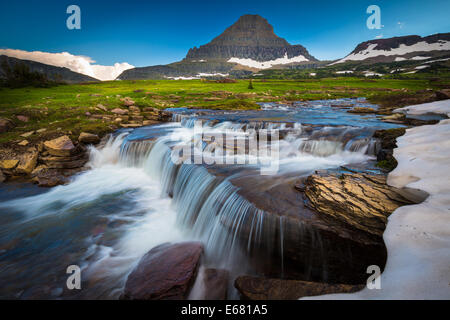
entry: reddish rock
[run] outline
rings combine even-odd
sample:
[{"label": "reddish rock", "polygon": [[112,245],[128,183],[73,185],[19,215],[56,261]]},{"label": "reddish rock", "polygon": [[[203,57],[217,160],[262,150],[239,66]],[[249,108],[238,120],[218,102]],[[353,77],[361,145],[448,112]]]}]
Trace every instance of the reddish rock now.
[{"label": "reddish rock", "polygon": [[27,122],[29,121],[29,117],[21,115],[18,115],[16,116],[18,120],[23,122]]},{"label": "reddish rock", "polygon": [[227,297],[228,286],[229,272],[223,269],[204,269],[204,275],[205,295],[204,300],[225,300]]},{"label": "reddish rock", "polygon": [[122,299],[131,300],[181,300],[186,298],[195,280],[203,249],[203,245],[199,242],[182,242],[184,243],[171,244],[167,243],[158,246],[149,251],[140,261],[138,265],[128,277]]}]

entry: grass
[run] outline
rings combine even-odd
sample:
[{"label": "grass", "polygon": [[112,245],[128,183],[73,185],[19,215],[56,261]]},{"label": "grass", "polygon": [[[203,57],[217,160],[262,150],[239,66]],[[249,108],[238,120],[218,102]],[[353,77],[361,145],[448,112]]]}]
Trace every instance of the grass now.
[{"label": "grass", "polygon": [[[0,118],[9,118],[15,122],[16,128],[10,132],[0,134],[0,145],[23,140],[20,135],[26,132],[46,128],[46,132],[27,138],[30,142],[63,132],[74,138],[82,131],[101,133],[110,132],[116,128],[116,124],[100,119],[93,119],[85,113],[101,115],[111,114],[110,110],[122,106],[121,97],[131,97],[139,107],[153,107],[161,109],[176,107],[224,109],[258,109],[256,102],[282,102],[353,97],[365,97],[372,101],[393,107],[392,100],[399,107],[406,98],[425,95],[426,90],[435,90],[450,86],[450,82],[446,80],[434,81],[425,79],[413,80],[382,79],[374,80],[346,77],[336,78],[297,80],[252,80],[253,89],[248,89],[249,80],[239,80],[234,83],[220,83],[198,80],[161,80],[115,81],[60,86],[47,88],[22,88],[18,89],[0,88]],[[15,115],[27,115],[31,120],[26,123],[17,120]],[[109,111],[94,108],[99,104],[105,106]]]}]

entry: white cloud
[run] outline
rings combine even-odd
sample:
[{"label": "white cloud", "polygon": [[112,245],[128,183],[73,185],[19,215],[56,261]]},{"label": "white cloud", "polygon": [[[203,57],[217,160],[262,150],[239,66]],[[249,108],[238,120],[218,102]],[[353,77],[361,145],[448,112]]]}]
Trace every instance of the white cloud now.
[{"label": "white cloud", "polygon": [[404,29],[403,28],[405,24],[404,22],[399,22],[401,21],[397,22],[397,25],[400,29]]},{"label": "white cloud", "polygon": [[383,34],[380,34],[374,37],[377,39],[383,38]]},{"label": "white cloud", "polygon": [[91,57],[73,55],[67,52],[56,53],[52,53],[37,51],[28,52],[30,51],[10,49],[0,49],[0,55],[5,55],[19,59],[30,60],[50,65],[61,67],[65,67],[73,71],[93,77],[100,80],[113,80],[124,71],[135,67],[126,62],[120,63],[116,63],[112,66],[97,65]]}]

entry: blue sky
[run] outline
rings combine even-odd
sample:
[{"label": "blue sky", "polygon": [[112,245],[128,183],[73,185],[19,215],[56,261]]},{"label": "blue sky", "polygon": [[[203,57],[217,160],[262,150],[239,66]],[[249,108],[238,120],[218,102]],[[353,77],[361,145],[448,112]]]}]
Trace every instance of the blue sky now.
[{"label": "blue sky", "polygon": [[[404,35],[417,34],[422,36],[442,32],[450,32],[450,0],[412,0],[368,1],[362,0],[320,1],[303,0],[213,1],[186,0],[182,1],[138,1],[134,0],[120,1],[88,1],[82,0],[18,1],[2,1],[0,11],[0,48],[5,49],[37,50],[49,52],[58,52],[67,51],[73,54],[89,56],[101,64],[108,65],[118,62],[127,62],[136,66],[143,66],[169,63],[182,59],[189,48],[207,43],[244,14],[259,14],[267,19],[274,27],[276,34],[293,44],[302,44],[315,56],[320,59],[336,59],[345,56],[360,42],[372,39],[382,34],[384,38]],[[366,8],[372,4],[380,5],[382,23],[384,27],[380,30],[369,30],[366,26]],[[72,4],[80,5],[82,30],[67,30],[66,25],[66,7]]]}]

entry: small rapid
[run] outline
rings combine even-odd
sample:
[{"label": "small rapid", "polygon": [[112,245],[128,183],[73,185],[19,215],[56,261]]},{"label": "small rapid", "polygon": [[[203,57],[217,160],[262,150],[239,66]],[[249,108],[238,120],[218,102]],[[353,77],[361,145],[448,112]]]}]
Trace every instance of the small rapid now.
[{"label": "small rapid", "polygon": [[[186,114],[173,112],[173,123],[116,132],[101,148],[90,147],[89,170],[74,176],[70,183],[27,197],[21,196],[0,202],[0,283],[5,284],[0,291],[0,298],[79,298],[102,299],[118,298],[128,275],[143,255],[152,248],[163,243],[199,239],[205,246],[204,266],[228,269],[233,277],[242,274],[265,273],[268,265],[274,266],[270,272],[282,277],[287,266],[286,253],[290,248],[286,247],[286,239],[295,227],[300,240],[309,243],[311,250],[307,255],[320,257],[324,268],[316,272],[325,280],[327,276],[327,259],[320,237],[311,229],[299,222],[292,223],[289,217],[271,212],[271,208],[262,204],[255,198],[249,199],[246,195],[257,189],[253,181],[261,180],[261,168],[276,164],[277,170],[264,180],[271,186],[283,186],[294,177],[304,176],[320,169],[338,168],[344,165],[364,163],[373,160],[379,146],[372,136],[374,127],[344,125],[336,126],[270,121],[251,118],[237,122],[233,113],[203,118],[196,113]],[[66,267],[73,264],[79,265],[82,270],[82,290],[78,292],[65,289]],[[276,152],[260,153],[260,143],[268,138],[263,134],[275,130],[278,136],[268,139],[270,144],[278,146]],[[174,151],[187,147],[192,151],[191,156],[201,155],[203,164],[192,164],[188,156]],[[304,269],[308,270],[309,263],[306,258]],[[9,192],[14,197],[14,192],[4,188],[3,192]]]}]

